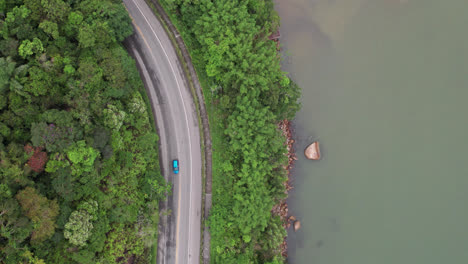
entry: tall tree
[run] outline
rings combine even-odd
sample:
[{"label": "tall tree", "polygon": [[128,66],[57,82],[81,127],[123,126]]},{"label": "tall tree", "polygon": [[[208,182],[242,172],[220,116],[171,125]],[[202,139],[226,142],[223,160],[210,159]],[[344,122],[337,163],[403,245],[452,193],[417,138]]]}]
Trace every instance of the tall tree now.
[{"label": "tall tree", "polygon": [[79,175],[84,172],[91,172],[93,168],[94,160],[99,156],[99,152],[93,148],[86,145],[86,142],[82,140],[83,141],[79,141],[70,147],[67,152],[67,156],[71,163],[72,170],[72,174]]},{"label": "tall tree", "polygon": [[32,232],[31,239],[32,243],[39,243],[51,237],[55,231],[56,224],[55,223],[56,218],[59,212],[59,208],[57,202],[54,200],[52,201],[43,196],[34,188],[30,187],[26,187],[26,188],[20,191],[16,196],[16,198],[25,212],[26,216],[30,219],[36,224]]},{"label": "tall tree", "polygon": [[48,159],[47,153],[43,151],[42,152],[42,147],[38,147],[34,148],[30,145],[25,145],[25,150],[27,154],[31,155],[27,163],[28,166],[34,171],[38,173],[42,172]]},{"label": "tall tree", "polygon": [[18,52],[19,50],[19,55],[24,58],[25,58],[34,54],[36,54],[40,53],[44,51],[44,48],[41,40],[37,38],[34,38],[32,41],[28,40],[28,39],[23,41],[19,47]]},{"label": "tall tree", "polygon": [[19,256],[22,250],[21,249],[24,245],[25,240],[29,237],[33,229],[33,224],[22,214],[20,205],[18,203],[14,198],[7,198],[9,199],[1,198],[0,203],[0,259],[7,260],[7,263],[18,263]]},{"label": "tall tree", "polygon": [[93,221],[97,219],[97,212],[98,206],[97,202],[92,200],[93,201],[86,201],[82,203],[78,206],[77,210],[71,213],[68,223],[65,226],[64,236],[74,245],[79,246],[85,246],[88,239],[93,229]]},{"label": "tall tree", "polygon": [[14,71],[15,67],[15,62],[13,62],[11,58],[7,57],[8,58],[1,57],[0,60],[0,95],[2,95],[8,87],[8,86],[10,82],[10,78],[12,75]]}]

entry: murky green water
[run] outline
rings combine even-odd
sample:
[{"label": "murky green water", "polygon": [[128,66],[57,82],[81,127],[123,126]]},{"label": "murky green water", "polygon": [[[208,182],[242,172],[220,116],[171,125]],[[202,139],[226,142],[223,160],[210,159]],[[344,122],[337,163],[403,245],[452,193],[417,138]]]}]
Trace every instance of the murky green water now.
[{"label": "murky green water", "polygon": [[[291,232],[288,239],[290,263],[308,264],[415,264],[468,263],[468,0],[276,0],[279,13],[282,19],[281,41],[289,56],[284,67],[303,88],[303,107],[296,120],[297,148],[299,160],[296,164],[294,190],[290,196],[290,210],[302,221],[302,227],[298,233]],[[321,142],[323,159],[317,162],[304,160],[302,153],[307,144],[317,139]]]}]

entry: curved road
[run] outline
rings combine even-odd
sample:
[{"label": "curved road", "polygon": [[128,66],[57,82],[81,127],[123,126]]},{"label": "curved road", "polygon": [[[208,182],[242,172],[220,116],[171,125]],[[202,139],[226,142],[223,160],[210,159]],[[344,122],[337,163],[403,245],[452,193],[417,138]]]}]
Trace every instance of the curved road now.
[{"label": "curved road", "polygon": [[[162,26],[144,0],[123,0],[125,5],[133,21],[135,33],[126,43],[127,48],[135,59],[149,96],[155,116],[160,139],[160,158],[162,171],[166,180],[173,183],[173,194],[160,207],[167,212],[161,214],[159,229],[157,262],[161,264],[175,264],[199,263],[200,257],[201,191],[202,184],[201,175],[201,153],[199,128],[195,105],[181,66],[170,40]],[[171,161],[176,158],[180,160],[180,171],[177,175],[172,173]]]}]

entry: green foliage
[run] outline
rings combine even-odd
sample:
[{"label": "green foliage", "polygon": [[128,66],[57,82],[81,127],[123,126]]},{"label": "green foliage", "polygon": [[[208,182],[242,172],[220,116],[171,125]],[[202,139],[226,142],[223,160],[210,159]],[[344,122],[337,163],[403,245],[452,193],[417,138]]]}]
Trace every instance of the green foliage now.
[{"label": "green foliage", "polygon": [[0,54],[3,54],[3,56],[10,57],[15,57],[18,53],[17,49],[18,49],[19,44],[17,40],[13,38],[8,38],[6,39],[0,39]]},{"label": "green foliage", "polygon": [[285,229],[283,228],[281,219],[277,216],[270,218],[269,222],[265,230],[259,239],[259,245],[262,251],[262,255],[264,259],[273,259],[273,263],[283,263],[278,261],[281,259],[274,257],[282,254],[279,251],[280,246],[284,239],[287,234]]},{"label": "green foliage", "polygon": [[11,60],[12,59],[8,57],[6,58],[0,58],[0,94],[2,94],[8,86],[9,84],[11,75],[12,75],[15,68],[15,63]]},{"label": "green foliage", "polygon": [[24,87],[24,91],[28,92],[33,95],[36,96],[44,95],[48,92],[50,85],[52,81],[52,76],[38,67],[30,67],[28,73],[29,71],[29,81]]},{"label": "green foliage", "polygon": [[74,211],[71,215],[68,222],[65,227],[64,235],[66,239],[69,239],[70,243],[77,246],[85,246],[88,239],[93,229],[93,224],[91,223],[97,219],[96,215],[98,207],[97,201],[90,200],[92,201],[86,201],[82,203],[78,206],[78,210]]},{"label": "green foliage", "polygon": [[106,21],[108,27],[108,31],[115,42],[116,41],[123,41],[127,37],[132,34],[133,30],[132,29],[131,20],[129,17],[125,8],[121,2],[114,3],[111,1],[101,1],[85,0],[80,3],[80,6],[83,13],[87,13],[92,14],[88,19],[88,21]]},{"label": "green foliage", "polygon": [[53,173],[54,177],[51,183],[53,189],[62,200],[66,202],[71,202],[75,200],[78,200],[81,195],[78,192],[78,185],[75,180],[68,168],[69,164],[70,163],[57,160],[48,160],[47,166],[45,170],[49,173]]},{"label": "green foliage", "polygon": [[6,0],[1,0],[0,3],[0,13],[4,14],[6,9]]},{"label": "green foliage", "polygon": [[0,256],[8,261],[7,263],[19,263],[17,261],[20,257],[18,247],[30,236],[33,229],[33,225],[27,217],[22,213],[21,208],[16,199],[10,199],[0,199],[0,223],[2,227],[0,230]]},{"label": "green foliage", "polygon": [[95,33],[93,29],[90,25],[86,24],[84,24],[79,28],[78,39],[79,43],[82,48],[87,48],[92,47],[94,46],[96,41],[96,37]]},{"label": "green foliage", "polygon": [[5,39],[10,35],[17,35],[22,40],[21,36],[23,36],[26,32],[20,27],[23,26],[24,28],[24,23],[31,12],[31,10],[30,10],[24,6],[15,6],[11,11],[7,12],[6,16],[1,32],[3,36]]},{"label": "green foliage", "polygon": [[48,152],[53,152],[64,149],[71,145],[74,141],[80,137],[79,131],[72,126],[70,127],[61,126],[53,124],[48,124],[44,122],[40,122],[38,123],[32,123],[31,130],[31,140],[34,146],[45,146]]},{"label": "green foliage", "polygon": [[83,20],[83,16],[81,12],[79,11],[71,11],[68,17],[68,22],[72,25],[76,26],[80,25]]},{"label": "green foliage", "polygon": [[30,264],[46,264],[44,260],[39,258],[36,256],[31,252],[27,250],[22,254],[22,257],[26,259]]},{"label": "green foliage", "polygon": [[148,249],[155,241],[157,222],[157,204],[170,189],[160,174],[157,153],[157,136],[151,126],[147,107],[140,93],[143,86],[134,62],[119,42],[132,33],[131,21],[122,3],[115,0],[20,0],[0,1],[0,253],[0,263],[49,263],[66,264],[89,263],[115,263],[118,258],[147,264]]},{"label": "green foliage", "polygon": [[[49,173],[53,173],[62,168],[66,168],[70,166],[70,164],[67,159],[66,161],[64,156],[59,154],[56,154],[53,158],[49,159],[46,165],[45,171]],[[58,190],[56,191],[59,193],[60,193]]]},{"label": "green foliage", "polygon": [[72,170],[72,174],[79,174],[83,172],[90,172],[93,170],[93,166],[95,159],[99,156],[99,152],[92,148],[87,146],[85,141],[82,140],[77,142],[67,150],[67,156],[71,164]]},{"label": "green foliage", "polygon": [[14,143],[9,143],[5,150],[0,150],[0,178],[1,182],[10,186],[14,186],[16,190],[16,188],[28,185],[32,183],[32,182],[27,176],[23,167],[23,164],[27,161],[27,156],[23,151],[18,145]]},{"label": "green foliage", "polygon": [[118,109],[116,106],[112,105],[108,105],[106,109],[103,110],[104,120],[104,124],[109,128],[114,131],[118,131],[121,127],[126,116],[126,113],[123,111]]},{"label": "green foliage", "polygon": [[122,41],[133,33],[132,23],[123,4],[113,4],[111,8],[107,9],[108,13],[106,14],[109,21],[110,26],[112,30],[113,37],[118,41]]},{"label": "green foliage", "polygon": [[44,51],[44,48],[42,43],[40,39],[36,38],[34,38],[33,41],[28,40],[24,40],[19,47],[19,55],[24,58],[25,58],[34,54],[36,54]]},{"label": "green foliage", "polygon": [[44,11],[41,2],[41,0],[23,0],[24,4],[24,6],[30,10],[31,12],[29,17],[33,20],[35,21],[39,21],[44,15]]},{"label": "green foliage", "polygon": [[66,18],[70,11],[70,8],[68,4],[61,0],[41,0],[41,4],[43,9],[43,11],[50,20],[56,22],[61,22]]},{"label": "green foliage", "polygon": [[108,235],[107,243],[105,247],[106,249],[104,257],[108,262],[113,263],[117,259],[122,258],[124,263],[128,262],[128,257],[134,254],[137,255],[142,255],[144,248],[144,246],[141,240],[137,237],[135,231],[123,225],[114,225],[112,231]]},{"label": "green foliage", "polygon": [[1,185],[0,183],[0,198],[3,199],[11,198],[12,194],[12,193],[10,189],[7,184],[2,183]]},{"label": "green foliage", "polygon": [[16,198],[25,212],[27,217],[36,224],[31,236],[32,243],[38,243],[42,242],[46,239],[51,237],[55,231],[55,218],[57,217],[59,209],[57,202],[48,200],[47,198],[38,193],[36,189],[30,187],[26,187],[26,188],[16,194]]},{"label": "green foliage", "polygon": [[75,73],[75,69],[74,67],[70,65],[66,65],[64,68],[64,73],[71,75],[74,73]]},{"label": "green foliage", "polygon": [[40,28],[46,33],[53,37],[55,39],[57,39],[59,36],[58,26],[56,23],[49,21],[44,21],[39,24],[39,28]]},{"label": "green foliage", "polygon": [[98,66],[95,58],[90,57],[86,57],[79,61],[78,75],[80,75],[80,79],[87,91],[93,91],[101,87],[103,82],[103,69]]},{"label": "green foliage", "polygon": [[[266,38],[277,28],[278,18],[273,9],[272,1],[240,1],[222,0],[220,1],[202,1],[197,5],[189,5],[190,1],[179,1],[171,7],[180,10],[182,21],[197,42],[197,51],[202,55],[207,76],[217,85],[223,88],[219,96],[227,95],[232,99],[236,98],[238,94],[245,94],[249,90],[255,90],[261,103],[276,115],[277,119],[291,118],[297,110],[298,104],[299,91],[296,86],[290,85],[289,79],[280,69],[279,59],[274,43]],[[227,111],[233,111],[230,107]]]},{"label": "green foliage", "polygon": [[145,114],[146,112],[146,106],[144,101],[140,93],[139,92],[135,92],[137,93],[134,93],[128,106],[129,109],[131,113]]}]

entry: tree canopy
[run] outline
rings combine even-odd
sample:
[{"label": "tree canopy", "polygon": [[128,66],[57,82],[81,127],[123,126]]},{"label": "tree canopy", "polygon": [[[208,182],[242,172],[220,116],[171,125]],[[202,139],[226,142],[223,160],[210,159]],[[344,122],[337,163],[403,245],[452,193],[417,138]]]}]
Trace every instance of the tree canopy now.
[{"label": "tree canopy", "polygon": [[149,263],[152,256],[151,248],[155,242],[158,201],[164,197],[169,188],[160,174],[157,153],[157,136],[150,123],[147,104],[144,99],[144,89],[134,62],[119,43],[132,33],[131,21],[121,1],[115,0],[0,0],[0,263],[12,264],[25,263],[55,263],[59,264],[88,263],[125,263],[129,260],[139,263]]}]

